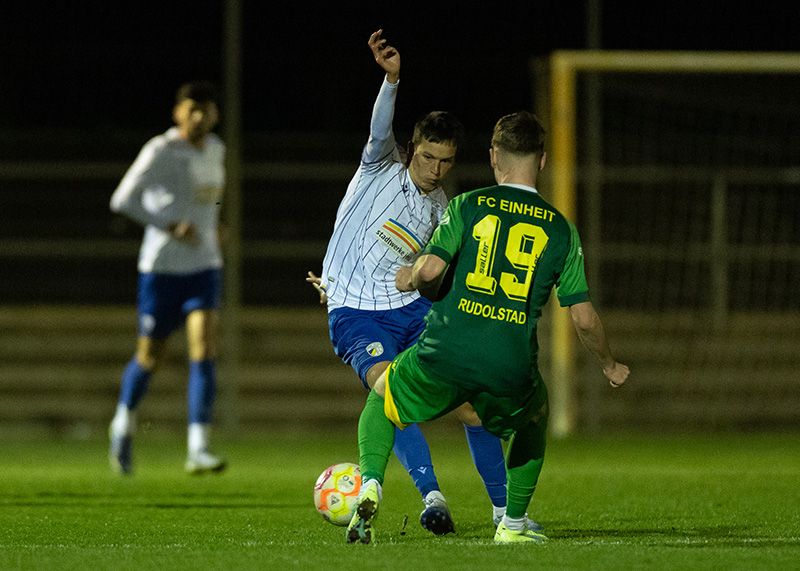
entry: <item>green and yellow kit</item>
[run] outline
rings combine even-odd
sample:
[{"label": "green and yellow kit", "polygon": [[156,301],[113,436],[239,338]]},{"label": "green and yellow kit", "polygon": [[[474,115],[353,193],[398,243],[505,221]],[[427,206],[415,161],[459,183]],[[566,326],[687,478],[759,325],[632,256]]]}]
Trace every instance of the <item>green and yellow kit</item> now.
[{"label": "green and yellow kit", "polygon": [[420,422],[441,416],[464,402],[472,402],[488,431],[508,437],[519,425],[546,412],[547,391],[538,368],[537,322],[554,286],[562,307],[589,300],[580,239],[575,226],[542,198],[534,188],[517,185],[501,185],[471,191],[453,199],[424,252],[441,258],[450,265],[452,284],[442,299],[434,303],[426,318],[426,327],[416,344],[396,358],[389,371],[385,409],[388,417],[399,425]]}]

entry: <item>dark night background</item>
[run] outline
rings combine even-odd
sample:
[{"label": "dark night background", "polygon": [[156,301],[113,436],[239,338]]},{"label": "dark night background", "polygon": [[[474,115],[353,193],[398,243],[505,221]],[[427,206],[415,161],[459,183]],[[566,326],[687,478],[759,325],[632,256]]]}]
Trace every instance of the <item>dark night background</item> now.
[{"label": "dark night background", "polygon": [[[576,222],[585,246],[592,299],[608,322],[613,345],[637,375],[626,398],[601,392],[594,364],[581,354],[578,408],[587,431],[630,426],[677,430],[800,426],[797,385],[800,299],[795,293],[800,279],[800,74],[685,74],[661,72],[584,76],[577,90]],[[318,294],[304,282],[307,270],[319,271],[341,197],[355,172],[382,74],[367,46],[368,35],[380,27],[403,58],[394,127],[399,142],[405,142],[416,118],[433,109],[453,110],[464,122],[468,135],[448,184],[455,192],[492,184],[485,148],[497,117],[521,109],[546,109],[547,95],[532,88],[531,60],[564,49],[589,48],[587,10],[601,1],[390,2],[326,3],[242,0],[242,137],[241,216],[232,191],[220,207],[242,245],[227,251],[225,292],[234,309],[222,335],[232,363],[238,363],[241,425],[328,419],[350,422],[364,400],[351,371],[333,355]],[[137,254],[143,228],[108,209],[110,196],[145,141],[169,128],[175,89],[185,81],[204,78],[223,83],[225,1],[7,1],[0,2],[0,400],[7,405],[0,416],[59,427],[106,426],[116,397],[119,372],[130,355],[136,327]],[[772,51],[800,53],[800,3],[741,0],[603,0],[599,48],[615,50]],[[185,367],[177,350],[161,386],[163,419],[182,425]],[[542,361],[554,355],[554,340],[542,329]],[[540,192],[548,200],[554,186],[543,176]],[[355,401],[338,406],[348,385]]]},{"label": "dark night background", "polygon": [[[135,296],[135,250],[142,228],[109,213],[108,200],[122,173],[146,140],[168,128],[175,88],[184,81],[202,78],[223,82],[223,1],[101,2],[3,2],[0,60],[4,80],[0,93],[0,162],[12,172],[19,165],[62,162],[113,165],[106,175],[1,179],[0,241],[6,243],[0,257],[5,275],[0,293],[7,303],[49,302],[130,304]],[[407,140],[413,121],[432,108],[453,110],[467,126],[468,141],[460,151],[460,163],[482,164],[485,159],[485,145],[494,122],[502,114],[533,106],[529,62],[559,49],[581,49],[587,47],[587,2],[567,1],[526,2],[328,3],[319,8],[300,2],[242,0],[242,152],[245,163],[307,163],[306,173],[322,161],[352,172],[366,136],[370,112],[382,75],[367,46],[368,35],[379,27],[402,54],[402,81],[394,122],[399,141]],[[322,181],[299,174],[295,179],[245,179],[242,185],[244,255],[243,298],[247,304],[313,304],[313,291],[297,287],[299,277],[319,266],[346,178]],[[715,50],[798,51],[800,8],[753,1],[640,2],[607,0],[601,3],[601,48],[619,50]],[[279,258],[257,257],[253,243],[278,242],[283,250]],[[282,245],[300,242],[303,255],[288,254]],[[99,244],[112,253],[97,257],[87,244]],[[94,280],[101,287],[86,287],[87,276]]]},{"label": "dark night background", "polygon": [[[577,1],[499,2],[325,3],[321,8],[302,2],[243,1],[243,125],[245,132],[340,131],[362,130],[381,74],[371,59],[365,40],[373,30],[383,26],[387,38],[401,51],[404,82],[398,120],[410,120],[430,108],[448,108],[461,115],[468,128],[486,131],[501,112],[531,105],[527,63],[530,57],[545,55],[557,49],[580,49],[586,46],[586,3]],[[3,2],[2,56],[5,81],[0,93],[3,111],[0,128],[50,127],[87,130],[124,129],[163,130],[175,86],[184,80],[201,77],[221,80],[223,1],[183,2]],[[747,1],[643,2],[607,0],[601,4],[603,49],[740,50],[796,50],[800,46],[798,5],[780,8],[778,3]]]}]

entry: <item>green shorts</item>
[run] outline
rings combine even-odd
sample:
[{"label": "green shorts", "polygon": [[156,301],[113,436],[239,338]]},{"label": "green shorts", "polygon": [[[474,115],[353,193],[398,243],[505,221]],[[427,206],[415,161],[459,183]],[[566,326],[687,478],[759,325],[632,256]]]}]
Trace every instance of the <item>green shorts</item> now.
[{"label": "green shorts", "polygon": [[402,428],[409,424],[427,421],[443,416],[466,402],[472,403],[485,429],[501,438],[508,438],[521,427],[531,422],[546,426],[547,414],[547,392],[543,381],[531,381],[529,388],[512,395],[500,395],[489,386],[477,387],[466,387],[450,380],[438,377],[426,371],[418,360],[416,344],[395,357],[387,372],[384,409],[386,416],[395,424]]}]

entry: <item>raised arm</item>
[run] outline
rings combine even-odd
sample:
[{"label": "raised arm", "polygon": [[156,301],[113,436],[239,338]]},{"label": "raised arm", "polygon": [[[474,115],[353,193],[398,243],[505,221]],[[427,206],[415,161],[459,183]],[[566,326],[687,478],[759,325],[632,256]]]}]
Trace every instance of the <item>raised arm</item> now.
[{"label": "raised arm", "polygon": [[364,163],[373,163],[383,159],[394,150],[395,142],[392,127],[400,68],[400,55],[394,47],[390,46],[382,36],[383,30],[378,30],[370,36],[368,43],[376,61],[386,74],[373,109],[370,126],[370,134],[362,159]]},{"label": "raised arm", "polygon": [[393,46],[387,45],[387,41],[382,36],[383,30],[380,29],[371,35],[368,42],[377,63],[383,68],[386,73],[386,78],[389,83],[395,84],[399,81],[400,63],[400,57],[399,53]]},{"label": "raised arm", "polygon": [[624,384],[629,374],[629,368],[616,360],[613,356],[600,318],[590,301],[586,301],[569,306],[569,309],[573,324],[582,343],[595,357],[599,362],[605,375],[612,387],[618,387]]}]

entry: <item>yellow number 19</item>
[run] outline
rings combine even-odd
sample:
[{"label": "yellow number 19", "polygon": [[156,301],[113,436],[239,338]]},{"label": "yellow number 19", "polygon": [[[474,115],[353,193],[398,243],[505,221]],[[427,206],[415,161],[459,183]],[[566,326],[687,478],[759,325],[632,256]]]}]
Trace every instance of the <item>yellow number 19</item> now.
[{"label": "yellow number 19", "polygon": [[[519,277],[511,273],[501,271],[500,280],[500,287],[511,300],[525,301],[532,282],[532,276],[539,258],[547,245],[549,238],[541,227],[526,223],[517,223],[509,229],[505,255],[513,267],[525,271],[524,280],[520,281]],[[497,215],[486,215],[473,228],[473,236],[479,243],[475,269],[466,275],[466,285],[468,289],[491,295],[495,293],[497,281],[492,275],[493,265],[501,222]]]}]

